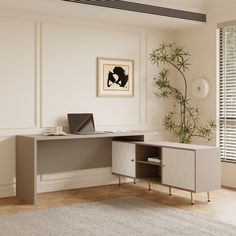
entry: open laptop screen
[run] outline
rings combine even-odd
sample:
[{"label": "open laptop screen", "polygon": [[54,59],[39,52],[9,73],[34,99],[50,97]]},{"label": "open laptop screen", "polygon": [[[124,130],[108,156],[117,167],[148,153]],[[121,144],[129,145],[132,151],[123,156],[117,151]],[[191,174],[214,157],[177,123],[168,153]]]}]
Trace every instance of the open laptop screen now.
[{"label": "open laptop screen", "polygon": [[75,134],[80,132],[84,133],[95,132],[95,127],[94,123],[93,114],[91,113],[71,113],[66,116],[68,116],[68,120],[69,128],[71,134]]}]

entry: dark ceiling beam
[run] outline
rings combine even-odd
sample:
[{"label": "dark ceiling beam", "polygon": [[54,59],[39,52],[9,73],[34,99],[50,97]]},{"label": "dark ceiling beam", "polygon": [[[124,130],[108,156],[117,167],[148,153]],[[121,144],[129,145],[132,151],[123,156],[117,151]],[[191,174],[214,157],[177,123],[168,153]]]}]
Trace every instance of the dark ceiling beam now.
[{"label": "dark ceiling beam", "polygon": [[187,11],[184,11],[175,9],[156,6],[152,5],[148,5],[139,3],[132,2],[119,0],[61,0],[63,1],[89,5],[103,7],[116,9],[130,11],[149,14],[163,16],[176,18],[189,20],[201,22],[206,22],[206,14],[199,13]]}]

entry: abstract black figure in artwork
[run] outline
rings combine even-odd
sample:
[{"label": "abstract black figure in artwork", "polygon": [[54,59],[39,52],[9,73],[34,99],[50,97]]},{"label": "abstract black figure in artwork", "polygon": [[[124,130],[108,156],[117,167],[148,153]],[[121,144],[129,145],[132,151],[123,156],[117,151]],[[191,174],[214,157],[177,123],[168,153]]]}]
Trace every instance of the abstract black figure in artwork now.
[{"label": "abstract black figure in artwork", "polygon": [[124,88],[126,85],[128,81],[128,75],[125,74],[125,70],[121,67],[115,67],[112,72],[110,71],[109,71],[107,83],[107,87],[111,87],[114,83],[119,85],[120,87]]}]

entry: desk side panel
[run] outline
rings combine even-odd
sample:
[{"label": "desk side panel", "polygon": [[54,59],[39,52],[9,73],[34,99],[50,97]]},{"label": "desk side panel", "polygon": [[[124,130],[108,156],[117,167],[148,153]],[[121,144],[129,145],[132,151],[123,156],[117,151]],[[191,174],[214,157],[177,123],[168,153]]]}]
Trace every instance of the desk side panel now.
[{"label": "desk side panel", "polygon": [[36,144],[34,138],[25,137],[21,136],[17,136],[16,139],[16,196],[21,198],[25,200],[30,203],[35,203],[36,201],[36,196],[37,186],[36,180],[37,182],[36,175],[37,177],[36,168]]}]

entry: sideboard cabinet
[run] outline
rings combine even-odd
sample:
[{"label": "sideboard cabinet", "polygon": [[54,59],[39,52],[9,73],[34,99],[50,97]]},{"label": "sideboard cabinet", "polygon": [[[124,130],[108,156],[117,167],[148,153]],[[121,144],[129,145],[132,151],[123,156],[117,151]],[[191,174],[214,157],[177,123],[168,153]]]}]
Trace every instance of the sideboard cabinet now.
[{"label": "sideboard cabinet", "polygon": [[[191,203],[194,204],[194,193],[206,192],[208,197],[208,201],[210,201],[210,191],[219,189],[221,185],[221,167],[220,152],[219,148],[212,146],[208,146],[176,143],[172,142],[158,142],[154,143],[146,142],[135,142],[113,141],[112,148],[112,173],[119,176],[119,183],[121,181],[120,176],[124,176],[132,178],[136,181],[136,179],[148,181],[150,190],[153,182],[154,183],[165,185],[169,187],[169,192],[170,196],[172,187],[188,191],[191,193]],[[150,161],[148,161],[148,158],[155,158],[160,160],[159,163]]]}]

